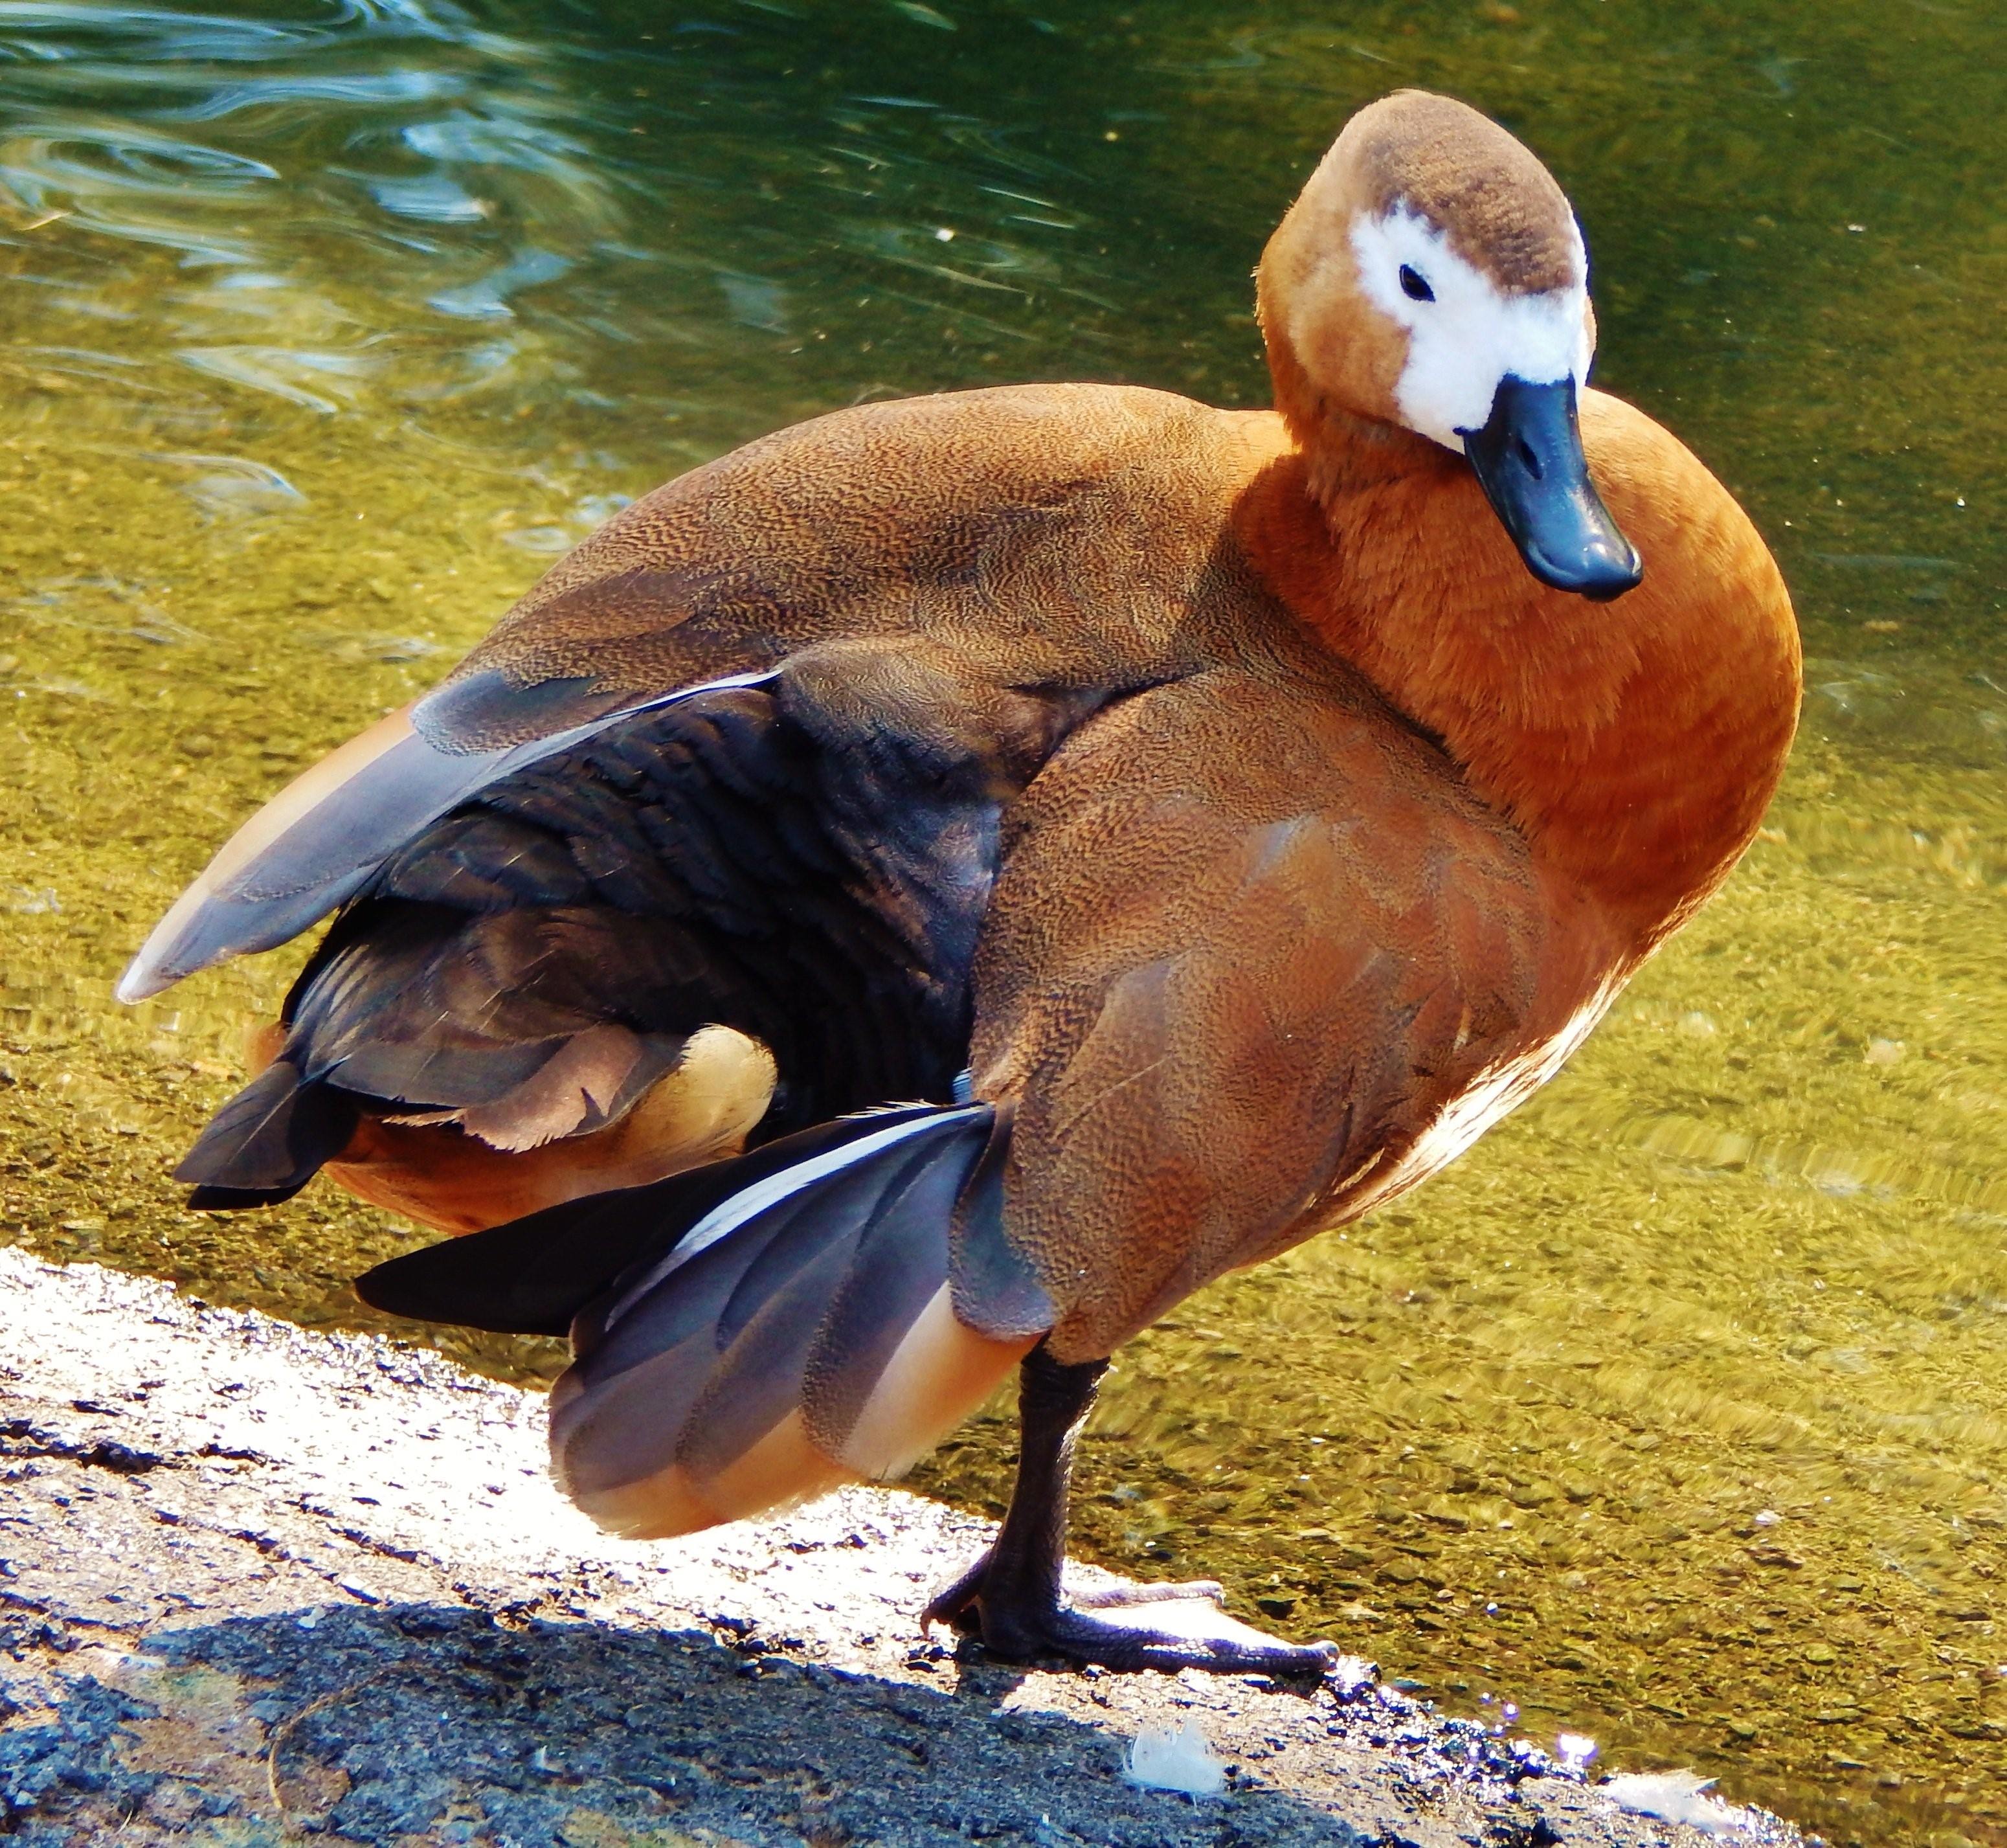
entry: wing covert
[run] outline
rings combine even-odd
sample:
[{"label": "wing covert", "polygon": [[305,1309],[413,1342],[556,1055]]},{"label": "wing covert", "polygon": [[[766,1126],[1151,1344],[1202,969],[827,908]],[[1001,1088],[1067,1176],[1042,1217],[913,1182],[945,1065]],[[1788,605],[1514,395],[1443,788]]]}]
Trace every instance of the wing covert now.
[{"label": "wing covert", "polygon": [[1230,419],[1170,395],[1124,388],[1032,386],[852,407],[760,439],[645,495],[552,567],[437,689],[309,771],[239,830],[151,935],[119,984],[121,999],[138,1000],[223,958],[281,943],[359,890],[374,866],[459,802],[628,716],[700,691],[756,683],[803,651],[855,641],[945,644],[996,686],[1122,692],[1183,671],[1247,615],[1247,574],[1215,556],[1221,520],[1249,463]]},{"label": "wing covert", "polygon": [[1523,1037],[1533,998],[1543,918],[1524,842],[1466,793],[1447,758],[1360,686],[1323,689],[1221,670],[1138,696],[1081,728],[1013,809],[1000,876],[977,957],[976,1092],[1014,1103],[1006,1230],[1063,1308],[1053,1346],[1063,1360],[1103,1355],[1208,1280],[1293,1244],[1362,1202],[1489,1063],[1509,1057]]}]

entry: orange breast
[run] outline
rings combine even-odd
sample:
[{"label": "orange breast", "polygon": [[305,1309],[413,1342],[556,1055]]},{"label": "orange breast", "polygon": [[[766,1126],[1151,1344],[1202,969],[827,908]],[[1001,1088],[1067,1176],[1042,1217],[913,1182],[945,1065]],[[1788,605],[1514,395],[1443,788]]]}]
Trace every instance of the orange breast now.
[{"label": "orange breast", "polygon": [[1260,571],[1310,632],[1444,741],[1480,796],[1520,828],[1552,883],[1557,905],[1578,894],[1585,905],[1560,921],[1589,938],[1607,929],[1612,958],[1633,964],[1716,889],[1750,842],[1783,771],[1799,709],[1801,654],[1787,591],[1766,546],[1734,499],[1683,445],[1633,407],[1592,391],[1582,405],[1584,443],[1603,498],[1645,559],[1643,585],[1613,604],[1600,605],[1540,586],[1527,572],[1462,461],[1427,444],[1350,445],[1335,427],[1328,437],[1338,454],[1290,451],[1268,467],[1243,499],[1236,523]]}]

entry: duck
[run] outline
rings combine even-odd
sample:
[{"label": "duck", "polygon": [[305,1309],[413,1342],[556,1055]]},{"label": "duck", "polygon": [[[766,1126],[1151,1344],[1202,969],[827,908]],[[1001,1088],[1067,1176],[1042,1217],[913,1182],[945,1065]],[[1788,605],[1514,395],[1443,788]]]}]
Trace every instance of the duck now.
[{"label": "duck", "polygon": [[1285,1673],[1320,1672],[1332,1645],[1275,1638],[1230,1615],[1212,1581],[1070,1593],[1063,1572],[1072,1449],[1113,1352],[1198,1289],[1382,1205],[1442,1168],[1554,1074],[1647,958],[1717,890],[1755,837],[1794,734],[1801,658],[1787,588],[1750,518],[1677,438],[1587,379],[1596,339],[1584,239],[1565,193],[1526,146],[1461,101],[1402,90],[1353,115],[1268,241],[1255,278],[1273,406],[1224,410],[1140,386],[1037,383],[863,404],[776,432],[655,488],[558,562],[438,687],[309,770],[244,826],[160,922],[122,979],[127,1001],[333,919],[256,1050],[255,1075],[213,1117],[177,1173],[209,1211],[282,1202],[317,1174],[443,1233],[358,1279],[363,1301],[405,1317],[570,1338],[549,1412],[556,1479],[606,1529],[637,1538],[686,1533],[905,1470],[1016,1374],[1021,1450],[995,1543],[923,1612],[1002,1659]]}]

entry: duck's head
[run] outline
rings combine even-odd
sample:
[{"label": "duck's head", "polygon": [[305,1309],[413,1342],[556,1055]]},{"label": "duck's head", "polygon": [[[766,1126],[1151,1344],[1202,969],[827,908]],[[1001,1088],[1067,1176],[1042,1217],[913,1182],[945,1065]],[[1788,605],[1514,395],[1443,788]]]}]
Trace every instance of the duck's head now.
[{"label": "duck's head", "polygon": [[1575,409],[1596,340],[1583,241],[1567,196],[1529,150],[1473,108],[1449,98],[1409,90],[1376,101],[1352,118],[1271,239],[1257,273],[1261,312],[1280,407],[1307,447],[1314,449],[1335,415],[1402,428],[1466,457],[1530,572],[1547,584],[1600,600],[1619,596],[1641,581],[1641,563],[1589,480]]}]

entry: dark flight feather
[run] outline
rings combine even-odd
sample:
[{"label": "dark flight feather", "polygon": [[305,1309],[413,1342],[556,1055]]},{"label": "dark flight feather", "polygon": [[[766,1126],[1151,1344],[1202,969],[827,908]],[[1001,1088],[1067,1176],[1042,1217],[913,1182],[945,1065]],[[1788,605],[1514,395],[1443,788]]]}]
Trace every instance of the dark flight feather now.
[{"label": "dark flight feather", "polygon": [[[382,862],[330,929],[287,1000],[284,1059],[306,1084],[326,1086],[377,1116],[480,1110],[485,1124],[519,1115],[536,1131],[539,1074],[581,1035],[612,1026],[630,1037],[631,1062],[556,1134],[581,1134],[618,1120],[674,1063],[686,1038],[704,1025],[725,1025],[757,1040],[774,1055],[781,1081],[761,1140],[897,1097],[949,1099],[969,1033],[968,962],[993,874],[1004,780],[989,769],[946,774],[930,744],[915,765],[890,739],[865,754],[827,749],[778,686],[715,689],[610,721],[596,735],[506,775],[428,825]],[[204,1137],[203,1179],[257,1201],[266,1181],[229,1159],[229,1129]]]},{"label": "dark flight feather", "polygon": [[356,1112],[352,1101],[319,1084],[302,1084],[297,1069],[282,1059],[273,1063],[218,1111],[175,1173],[176,1180],[197,1185],[190,1204],[202,1211],[276,1204],[292,1197],[347,1141],[355,1127]]},{"label": "dark flight feather", "polygon": [[[357,1280],[363,1301],[393,1314],[513,1332],[570,1333],[576,1360],[552,1396],[552,1448],[567,1492],[588,1502],[676,1470],[697,1485],[718,1479],[797,1412],[806,1437],[833,1467],[905,1338],[948,1283],[957,1204],[992,1138],[995,1113],[979,1104],[884,1109],[823,1125],[743,1155],[647,1186],[579,1201],[390,1261]],[[979,1242],[1001,1241],[999,1224],[977,1233]]]},{"label": "dark flight feather", "polygon": [[900,1342],[949,1278],[949,1223],[958,1196],[989,1141],[993,1113],[979,1104],[927,1111],[874,1113],[827,1127],[842,1137],[738,1190],[697,1221],[654,1219],[648,1247],[573,1324],[574,1366],[552,1408],[552,1447],[570,1493],[589,1497],[679,1465],[700,1480],[721,1472],[799,1406],[808,1431],[827,1455],[837,1452]]},{"label": "dark flight feather", "polygon": [[[121,998],[136,1001],[227,957],[264,950],[286,942],[354,896],[386,858],[432,823],[486,786],[567,749],[627,714],[658,708],[709,689],[700,685],[637,701],[575,679],[526,689],[508,744],[471,750],[457,740],[450,721],[465,682],[448,683],[414,711],[414,730],[331,786],[247,862],[220,880],[203,902],[164,936],[167,919],[142,948],[118,985]],[[753,684],[767,675],[734,675],[730,685]]]}]

